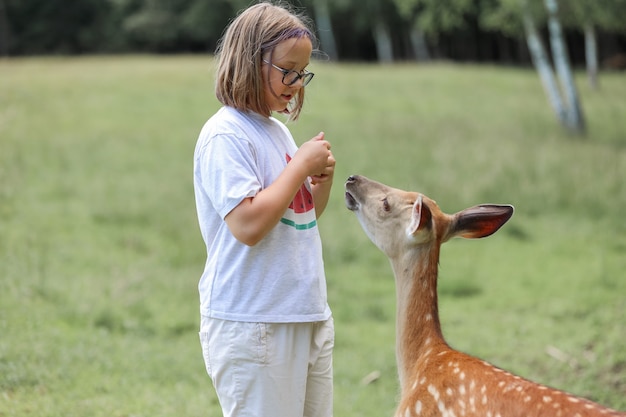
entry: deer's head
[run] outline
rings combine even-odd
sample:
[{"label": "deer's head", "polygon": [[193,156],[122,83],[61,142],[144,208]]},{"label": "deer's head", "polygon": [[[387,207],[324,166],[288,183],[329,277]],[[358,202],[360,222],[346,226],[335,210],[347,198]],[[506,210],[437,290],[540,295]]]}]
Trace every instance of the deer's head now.
[{"label": "deer's head", "polygon": [[354,175],[348,178],[345,184],[345,198],[347,208],[355,213],[365,232],[375,245],[390,258],[394,258],[413,247],[436,244],[438,245],[456,236],[467,238],[481,238],[493,234],[512,216],[514,209],[509,205],[480,205],[469,208],[452,215],[442,212],[435,201],[420,193],[405,191],[393,188],[361,176]]}]

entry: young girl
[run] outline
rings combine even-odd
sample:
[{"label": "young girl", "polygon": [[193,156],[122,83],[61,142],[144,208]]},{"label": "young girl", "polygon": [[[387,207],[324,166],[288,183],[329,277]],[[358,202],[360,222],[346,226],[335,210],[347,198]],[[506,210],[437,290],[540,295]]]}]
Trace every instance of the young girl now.
[{"label": "young girl", "polygon": [[334,344],[334,327],[327,299],[321,244],[317,221],[327,204],[332,183],[335,161],[322,132],[298,148],[286,126],[271,116],[273,112],[286,114],[290,120],[297,120],[303,104],[305,87],[314,76],[307,69],[316,38],[303,20],[283,7],[261,2],[245,10],[230,24],[218,47],[216,94],[223,106],[202,128],[194,154],[194,185],[200,230],[207,247],[207,260],[199,285],[201,308],[200,336],[206,367],[217,393],[224,416],[273,417],[332,417],[332,352]]}]

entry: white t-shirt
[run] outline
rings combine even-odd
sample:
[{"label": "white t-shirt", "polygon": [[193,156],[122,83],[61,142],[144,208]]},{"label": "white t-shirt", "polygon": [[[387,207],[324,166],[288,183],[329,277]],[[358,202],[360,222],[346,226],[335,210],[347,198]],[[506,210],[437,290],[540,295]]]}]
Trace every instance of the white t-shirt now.
[{"label": "white t-shirt", "polygon": [[305,182],[279,223],[256,246],[248,246],[238,241],[231,233],[224,220],[225,216],[245,198],[254,196],[277,178],[298,149],[287,127],[276,119],[249,112],[242,112],[230,107],[222,107],[202,128],[194,153],[194,189],[200,230],[207,247],[207,260],[199,284],[201,315],[227,320],[257,322],[307,322],[327,320],[331,314],[328,304],[321,243],[309,181]]}]

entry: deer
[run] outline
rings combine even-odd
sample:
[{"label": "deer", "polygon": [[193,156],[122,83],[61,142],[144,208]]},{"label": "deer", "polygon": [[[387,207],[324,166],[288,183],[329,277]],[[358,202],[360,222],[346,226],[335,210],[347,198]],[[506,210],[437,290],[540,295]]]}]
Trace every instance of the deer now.
[{"label": "deer", "polygon": [[438,311],[437,280],[441,245],[455,236],[471,239],[487,237],[499,230],[513,215],[514,207],[510,205],[482,204],[451,214],[442,212],[435,201],[420,193],[400,190],[358,175],[352,175],[345,181],[345,203],[347,208],[354,213],[369,239],[388,257],[395,277],[396,293],[396,357],[401,396],[394,417],[429,417],[433,416],[454,417],[569,417],[626,416],[626,414],[515,375],[475,357],[451,348],[443,337]]}]

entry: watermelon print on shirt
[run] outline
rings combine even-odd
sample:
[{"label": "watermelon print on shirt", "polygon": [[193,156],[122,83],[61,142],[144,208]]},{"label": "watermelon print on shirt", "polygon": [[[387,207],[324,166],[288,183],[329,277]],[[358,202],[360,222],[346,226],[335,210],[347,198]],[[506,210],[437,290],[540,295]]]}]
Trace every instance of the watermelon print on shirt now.
[{"label": "watermelon print on shirt", "polygon": [[[316,214],[312,195],[309,189],[309,182],[307,181],[302,184],[281,220],[282,223],[293,227],[299,230],[304,230],[312,228],[316,226]],[[291,160],[290,156],[286,155],[287,163]]]}]

